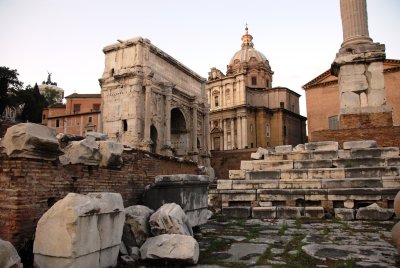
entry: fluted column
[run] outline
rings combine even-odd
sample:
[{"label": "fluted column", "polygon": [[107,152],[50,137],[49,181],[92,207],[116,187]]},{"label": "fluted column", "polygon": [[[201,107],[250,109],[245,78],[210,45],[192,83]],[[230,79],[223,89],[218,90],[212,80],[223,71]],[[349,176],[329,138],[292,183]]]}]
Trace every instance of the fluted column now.
[{"label": "fluted column", "polygon": [[229,149],[234,149],[235,142],[234,127],[234,119],[232,118],[230,119],[231,127],[231,148]]},{"label": "fluted column", "polygon": [[207,111],[207,107],[206,110],[204,117],[204,134],[203,139],[205,143],[203,147],[204,147],[205,152],[208,154],[210,149],[210,129],[212,129],[208,123],[209,121],[209,113]]},{"label": "fluted column", "polygon": [[171,110],[172,92],[172,88],[168,88],[166,89],[165,102],[165,112],[164,110],[165,116],[165,132],[164,134],[165,140],[164,142],[167,147],[171,146]]},{"label": "fluted column", "polygon": [[145,115],[144,134],[144,146],[148,146],[151,140],[150,134],[151,116],[151,85],[146,85],[145,88]]},{"label": "fluted column", "polygon": [[242,145],[244,149],[247,145],[248,147],[247,134],[247,119],[246,117],[242,117]]},{"label": "fluted column", "polygon": [[224,136],[223,147],[224,150],[227,150],[227,130],[226,123],[226,119],[224,119],[223,122],[223,132]]},{"label": "fluted column", "polygon": [[198,126],[197,127],[198,120],[197,115],[198,109],[198,105],[195,101],[192,106],[193,107],[192,112],[193,113],[192,115],[193,121],[192,128],[193,133],[192,138],[193,139],[192,150],[194,153],[197,152],[198,152],[197,146],[197,142],[198,132],[197,134]]},{"label": "fluted column", "polygon": [[352,44],[372,43],[372,39],[369,37],[368,26],[367,12],[366,5],[366,0],[340,0],[340,5],[342,22],[343,34],[343,40],[342,47]]},{"label": "fluted column", "polygon": [[241,133],[242,133],[241,117],[237,117],[237,143],[238,149],[241,149],[242,147],[242,137]]}]

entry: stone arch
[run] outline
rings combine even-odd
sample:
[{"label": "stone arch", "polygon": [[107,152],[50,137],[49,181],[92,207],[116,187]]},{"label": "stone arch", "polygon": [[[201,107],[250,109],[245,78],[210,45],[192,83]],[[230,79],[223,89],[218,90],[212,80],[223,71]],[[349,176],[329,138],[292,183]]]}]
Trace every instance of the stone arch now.
[{"label": "stone arch", "polygon": [[183,112],[178,108],[173,108],[171,111],[171,144],[174,149],[175,149],[175,153],[177,156],[186,155],[187,155],[189,146],[189,132],[187,128],[187,121],[185,117]]},{"label": "stone arch", "polygon": [[158,149],[158,132],[155,126],[153,125],[151,125],[150,130],[150,136],[152,143],[150,146],[150,151],[153,153],[157,153]]}]

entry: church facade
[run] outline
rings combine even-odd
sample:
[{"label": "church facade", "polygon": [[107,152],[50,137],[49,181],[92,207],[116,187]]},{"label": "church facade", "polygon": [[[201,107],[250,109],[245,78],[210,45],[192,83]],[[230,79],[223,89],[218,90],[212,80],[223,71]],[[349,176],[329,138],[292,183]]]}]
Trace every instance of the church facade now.
[{"label": "church facade", "polygon": [[209,122],[210,136],[210,150],[226,150],[263,147],[271,147],[286,144],[295,145],[306,142],[306,118],[299,114],[299,94],[285,87],[272,87],[273,73],[266,57],[262,53],[255,49],[252,41],[253,37],[248,32],[248,27],[242,38],[242,48],[234,54],[227,68],[226,75],[216,68],[211,68],[206,87],[210,108],[210,118]]},{"label": "church facade", "polygon": [[120,41],[104,48],[105,60],[105,68],[100,82],[102,101],[102,114],[103,130],[110,138],[132,147],[138,148],[162,155],[181,157],[206,165],[209,157],[208,134],[208,104],[205,89],[206,80],[152,44],[148,39],[140,38],[134,38],[124,41]]}]

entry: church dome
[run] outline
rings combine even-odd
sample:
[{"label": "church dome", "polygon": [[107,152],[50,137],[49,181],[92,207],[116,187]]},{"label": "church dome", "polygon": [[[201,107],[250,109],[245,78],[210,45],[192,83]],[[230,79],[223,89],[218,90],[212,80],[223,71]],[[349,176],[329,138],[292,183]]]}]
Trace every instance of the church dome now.
[{"label": "church dome", "polygon": [[248,67],[257,65],[258,66],[263,65],[265,68],[270,70],[269,62],[264,54],[254,48],[253,39],[252,35],[249,34],[247,26],[246,24],[245,33],[241,38],[242,42],[242,48],[233,55],[228,66],[228,73],[233,70],[237,69],[244,64],[248,65]]}]

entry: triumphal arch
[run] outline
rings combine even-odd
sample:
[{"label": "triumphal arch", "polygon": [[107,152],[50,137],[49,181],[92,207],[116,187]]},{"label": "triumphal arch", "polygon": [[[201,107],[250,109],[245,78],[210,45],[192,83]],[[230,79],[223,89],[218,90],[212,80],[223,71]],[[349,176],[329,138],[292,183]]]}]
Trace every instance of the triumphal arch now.
[{"label": "triumphal arch", "polygon": [[149,151],[163,155],[181,157],[199,162],[199,164],[205,164],[208,157],[208,104],[205,92],[205,86],[206,80],[163,51],[155,46],[147,39],[138,37],[106,46],[103,50],[105,57],[105,68],[100,82],[102,99],[103,130],[110,138],[118,141],[125,145]]}]

